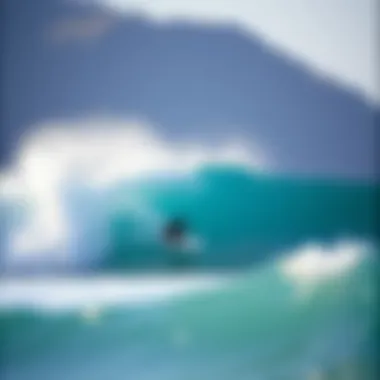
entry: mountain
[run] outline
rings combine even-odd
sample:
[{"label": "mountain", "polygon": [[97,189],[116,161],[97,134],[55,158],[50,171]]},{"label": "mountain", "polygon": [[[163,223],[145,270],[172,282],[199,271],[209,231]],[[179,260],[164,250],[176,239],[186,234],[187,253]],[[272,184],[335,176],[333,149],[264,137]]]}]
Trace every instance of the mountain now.
[{"label": "mountain", "polygon": [[43,0],[34,3],[27,0],[6,0],[2,6],[5,43],[2,53],[3,81],[1,164],[9,162],[21,136],[40,122],[56,119],[68,119],[102,113],[124,117],[137,116],[149,121],[168,139],[177,140],[195,136],[201,139],[215,140],[224,136],[240,135],[267,148],[281,172],[305,173],[362,178],[375,177],[374,134],[380,118],[380,111],[362,98],[315,74],[302,65],[268,47],[261,39],[229,25],[213,26],[186,23],[158,24],[137,15],[121,16],[96,6],[80,6],[69,1]]}]

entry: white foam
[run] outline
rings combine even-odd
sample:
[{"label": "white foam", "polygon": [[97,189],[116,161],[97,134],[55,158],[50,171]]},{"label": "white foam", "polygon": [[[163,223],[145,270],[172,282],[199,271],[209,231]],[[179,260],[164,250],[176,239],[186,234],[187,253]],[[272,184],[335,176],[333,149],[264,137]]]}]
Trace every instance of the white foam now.
[{"label": "white foam", "polygon": [[131,277],[127,278],[107,277],[79,278],[41,278],[1,279],[0,284],[0,309],[31,308],[48,311],[67,311],[80,310],[85,318],[93,320],[98,317],[101,309],[113,305],[123,305],[136,306],[169,300],[178,296],[195,292],[214,289],[219,287],[226,283],[228,277],[205,275],[204,276],[178,277]]},{"label": "white foam", "polygon": [[[84,202],[96,192],[98,193],[122,179],[134,180],[165,173],[189,175],[206,162],[236,163],[259,170],[269,167],[268,157],[256,146],[253,151],[239,141],[231,141],[216,147],[205,145],[200,142],[175,144],[169,143],[153,132],[152,128],[143,122],[98,117],[98,118],[50,122],[36,127],[33,134],[26,136],[22,142],[16,162],[8,170],[1,173],[0,182],[0,192],[2,199],[26,203],[32,211],[27,221],[11,228],[8,232],[8,243],[2,256],[8,266],[45,261],[61,264],[69,265],[76,261],[72,251],[72,226],[75,221],[71,220],[67,210],[68,192],[71,190],[87,192],[88,196],[82,198]],[[129,203],[140,209],[142,213],[149,214],[149,210],[143,210],[143,202],[131,194]]]},{"label": "white foam", "polygon": [[364,255],[369,252],[369,248],[368,244],[359,242],[342,241],[331,245],[307,244],[298,249],[280,263],[280,268],[282,272],[293,281],[302,286],[307,285],[311,285],[333,278],[343,275],[353,269],[362,260]]}]

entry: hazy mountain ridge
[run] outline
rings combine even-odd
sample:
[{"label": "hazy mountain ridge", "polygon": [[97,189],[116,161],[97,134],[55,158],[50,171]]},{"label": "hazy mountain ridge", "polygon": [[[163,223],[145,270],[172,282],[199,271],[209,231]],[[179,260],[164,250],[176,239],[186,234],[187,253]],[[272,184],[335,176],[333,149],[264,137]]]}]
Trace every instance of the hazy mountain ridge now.
[{"label": "hazy mountain ridge", "polygon": [[[185,139],[190,136],[198,136],[202,139],[214,140],[222,136],[241,135],[267,148],[278,165],[278,171],[361,177],[373,177],[375,173],[374,136],[380,113],[359,96],[348,92],[314,74],[267,48],[259,38],[249,37],[232,26],[209,27],[204,25],[180,24],[158,25],[139,16],[120,17],[100,8],[75,6],[67,2],[42,0],[35,4],[21,0],[5,3],[5,30],[3,126],[3,162],[9,155],[20,135],[37,123],[51,119],[78,117],[104,113],[124,117],[136,116],[145,118],[170,139]],[[109,26],[106,31],[87,41],[81,37],[63,42],[55,41],[51,34],[55,25],[63,20],[100,18],[108,17]]]}]

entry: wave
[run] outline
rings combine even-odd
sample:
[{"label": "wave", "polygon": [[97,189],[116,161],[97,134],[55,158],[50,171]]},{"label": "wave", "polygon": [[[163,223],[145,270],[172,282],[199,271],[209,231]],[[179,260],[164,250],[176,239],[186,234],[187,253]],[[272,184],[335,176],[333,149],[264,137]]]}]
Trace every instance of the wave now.
[{"label": "wave", "polygon": [[[259,149],[245,148],[243,143],[227,144],[216,147],[193,144],[171,145],[140,126],[115,125],[107,131],[99,124],[89,122],[79,129],[46,128],[26,139],[19,161],[2,180],[2,223],[6,228],[6,238],[2,248],[1,265],[3,271],[24,270],[61,270],[66,271],[81,270],[164,271],[190,268],[194,271],[241,268],[273,258],[308,242],[319,244],[347,239],[369,241],[376,240],[374,207],[378,185],[348,181],[312,179],[270,174],[270,160]],[[168,249],[162,243],[160,234],[166,222],[177,215],[183,218],[189,223],[192,240],[198,243],[188,249],[189,253],[197,251],[198,255],[183,255]]]},{"label": "wave", "polygon": [[[257,149],[254,155],[237,140],[216,145],[185,142],[169,143],[158,136],[145,123],[139,122],[97,118],[73,122],[51,123],[39,127],[30,135],[24,137],[14,165],[1,173],[1,221],[8,237],[2,247],[2,266],[56,266],[67,267],[79,265],[79,257],[92,249],[91,255],[96,255],[96,246],[102,244],[101,239],[89,247],[84,234],[105,235],[98,231],[103,228],[105,215],[116,208],[124,212],[137,214],[139,218],[149,219],[150,223],[160,218],[136,193],[135,185],[145,178],[163,181],[167,179],[184,178],[191,180],[191,173],[206,162],[216,162],[239,163],[248,167],[257,168],[266,166],[266,157]],[[128,196],[108,202],[113,190],[122,181],[128,181]],[[93,218],[100,223],[95,227]]]}]

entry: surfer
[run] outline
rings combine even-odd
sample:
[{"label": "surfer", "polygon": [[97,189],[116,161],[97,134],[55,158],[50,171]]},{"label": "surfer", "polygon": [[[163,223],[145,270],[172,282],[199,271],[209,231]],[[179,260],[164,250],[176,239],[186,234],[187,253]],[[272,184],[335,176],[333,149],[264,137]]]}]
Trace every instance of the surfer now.
[{"label": "surfer", "polygon": [[194,255],[200,253],[200,247],[198,239],[195,238],[195,236],[191,236],[188,224],[184,219],[177,217],[168,221],[164,227],[163,232],[163,240],[168,249],[168,257],[170,266],[177,270],[180,268],[185,269],[189,269],[198,264],[198,261]]},{"label": "surfer", "polygon": [[171,220],[166,224],[166,225],[163,232],[163,238],[166,243],[170,245],[182,245],[186,239],[187,231],[188,228],[185,221],[183,219],[179,218],[175,218]]}]

